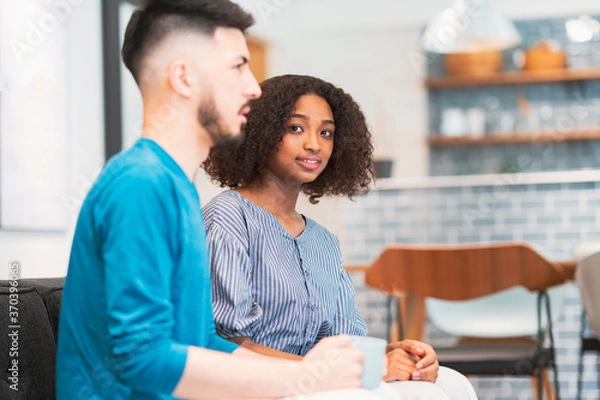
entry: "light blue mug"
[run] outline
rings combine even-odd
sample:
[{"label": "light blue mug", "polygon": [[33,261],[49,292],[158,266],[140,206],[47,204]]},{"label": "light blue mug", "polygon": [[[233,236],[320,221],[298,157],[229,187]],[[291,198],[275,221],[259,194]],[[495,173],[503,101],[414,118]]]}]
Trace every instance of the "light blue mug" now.
[{"label": "light blue mug", "polygon": [[365,336],[350,336],[355,346],[364,353],[363,371],[361,377],[362,387],[364,388],[371,389],[379,387],[383,377],[382,374],[387,343],[385,340],[377,338]]}]

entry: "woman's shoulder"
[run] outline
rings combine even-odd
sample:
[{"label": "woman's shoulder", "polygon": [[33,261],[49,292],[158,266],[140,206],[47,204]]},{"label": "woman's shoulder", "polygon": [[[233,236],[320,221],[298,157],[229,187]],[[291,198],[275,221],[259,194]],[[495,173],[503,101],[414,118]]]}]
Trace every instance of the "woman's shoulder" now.
[{"label": "woman's shoulder", "polygon": [[246,205],[241,195],[232,190],[225,190],[210,200],[202,209],[204,216],[206,227],[208,231],[213,225],[226,226],[241,226],[245,225]]},{"label": "woman's shoulder", "polygon": [[317,238],[321,241],[332,243],[338,246],[341,245],[338,236],[331,232],[328,228],[312,219],[304,215],[306,222],[306,232],[311,239]]}]

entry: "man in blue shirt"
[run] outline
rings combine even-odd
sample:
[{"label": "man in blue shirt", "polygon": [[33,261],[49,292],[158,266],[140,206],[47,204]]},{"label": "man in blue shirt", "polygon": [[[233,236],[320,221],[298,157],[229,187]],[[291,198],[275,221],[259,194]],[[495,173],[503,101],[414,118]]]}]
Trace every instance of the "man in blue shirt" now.
[{"label": "man in blue shirt", "polygon": [[136,11],[128,24],[123,49],[123,59],[141,89],[144,105],[143,137],[133,147],[111,159],[89,193],[81,209],[74,238],[60,317],[57,363],[57,398],[65,399],[257,398],[273,397],[359,386],[362,356],[346,336],[337,337],[319,344],[303,361],[278,360],[258,355],[216,336],[211,303],[209,263],[199,197],[192,182],[195,174],[212,147],[229,145],[241,142],[250,100],[260,97],[260,89],[249,68],[244,32],[253,22],[251,16],[227,0],[150,0],[144,9]]}]

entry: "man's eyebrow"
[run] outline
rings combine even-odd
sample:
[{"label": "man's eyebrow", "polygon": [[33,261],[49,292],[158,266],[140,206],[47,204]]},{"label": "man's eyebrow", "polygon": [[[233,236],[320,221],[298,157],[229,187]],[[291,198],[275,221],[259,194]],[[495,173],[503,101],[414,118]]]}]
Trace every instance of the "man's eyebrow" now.
[{"label": "man's eyebrow", "polygon": [[[302,114],[292,114],[291,113],[290,118],[297,118],[305,120],[309,120],[310,119],[306,116]],[[322,123],[328,124],[335,125],[335,122],[332,120],[324,119],[326,120],[322,120]]]}]

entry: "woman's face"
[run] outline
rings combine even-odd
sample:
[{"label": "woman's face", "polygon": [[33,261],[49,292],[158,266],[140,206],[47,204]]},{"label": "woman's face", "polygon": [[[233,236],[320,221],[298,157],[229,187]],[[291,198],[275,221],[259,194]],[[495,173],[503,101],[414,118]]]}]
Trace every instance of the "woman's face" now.
[{"label": "woman's face", "polygon": [[278,179],[287,183],[302,184],[314,181],[326,167],[334,148],[335,123],[332,111],[328,103],[320,96],[313,94],[308,94],[299,98],[293,111],[286,125],[286,132],[274,152],[269,156],[268,171]]}]

